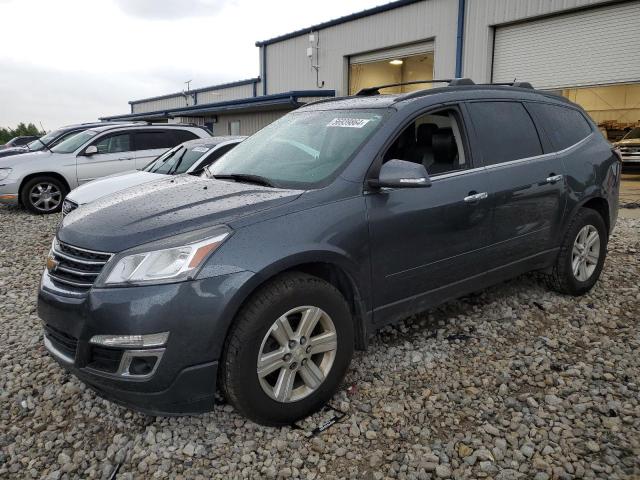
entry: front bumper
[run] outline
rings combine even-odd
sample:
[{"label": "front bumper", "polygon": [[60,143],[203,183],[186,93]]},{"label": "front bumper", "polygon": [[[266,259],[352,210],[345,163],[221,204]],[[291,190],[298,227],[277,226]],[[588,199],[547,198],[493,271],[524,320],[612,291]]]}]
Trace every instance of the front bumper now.
[{"label": "front bumper", "polygon": [[19,205],[19,184],[9,179],[0,180],[0,204],[15,205]]},{"label": "front bumper", "polygon": [[[75,294],[58,287],[44,271],[38,298],[38,313],[45,326],[45,345],[56,361],[105,398],[143,412],[158,415],[192,414],[212,410],[214,403],[218,365],[230,317],[236,308],[234,294],[253,274],[249,272],[242,272],[183,283],[137,287],[92,289],[87,292]],[[169,331],[169,336],[165,345],[148,348],[106,348],[89,343],[95,335],[146,335]],[[144,357],[145,353],[157,359],[149,375],[122,375],[123,358],[128,355],[133,358]]]}]

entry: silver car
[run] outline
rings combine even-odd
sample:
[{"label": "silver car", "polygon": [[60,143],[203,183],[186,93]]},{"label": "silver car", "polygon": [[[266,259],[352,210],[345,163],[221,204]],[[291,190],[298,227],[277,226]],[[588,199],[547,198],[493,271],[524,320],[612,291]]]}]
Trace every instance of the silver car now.
[{"label": "silver car", "polygon": [[133,124],[107,125],[88,129],[71,137],[48,150],[18,155],[0,159],[0,203],[21,205],[34,213],[47,214],[59,211],[68,192],[80,185],[99,178],[121,172],[144,167],[152,160],[168,150],[188,140],[212,137],[206,129],[197,126],[158,124]]},{"label": "silver car", "polygon": [[120,191],[164,179],[168,175],[190,174],[195,175],[201,174],[205,168],[212,164],[246,138],[241,136],[224,136],[193,140],[184,143],[166,152],[140,170],[123,172],[99,179],[80,186],[69,193],[63,203],[63,216],[81,206],[90,203],[100,198],[112,195]]}]

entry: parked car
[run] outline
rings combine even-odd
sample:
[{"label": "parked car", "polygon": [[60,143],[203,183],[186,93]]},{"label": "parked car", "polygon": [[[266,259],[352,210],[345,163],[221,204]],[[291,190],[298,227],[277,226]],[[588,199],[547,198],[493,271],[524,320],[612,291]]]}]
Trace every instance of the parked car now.
[{"label": "parked car", "polygon": [[29,143],[39,138],[38,136],[18,136],[13,138],[4,144],[0,146],[0,150],[5,149],[24,146]]},{"label": "parked car", "polygon": [[200,175],[208,165],[212,164],[246,138],[238,136],[227,136],[198,139],[186,142],[168,151],[139,170],[129,171],[104,177],[80,186],[70,192],[64,200],[62,210],[64,216],[80,206],[90,203],[100,198],[112,195],[120,191],[156,181],[168,175],[188,174],[195,175]]},{"label": "parked car", "polygon": [[381,95],[373,88],[358,96],[319,102],[298,109],[251,136],[210,167],[205,177],[179,176],[159,181],[140,195],[128,191],[102,198],[62,219],[40,283],[38,312],[44,324],[44,345],[57,361],[106,398],[154,414],[196,413],[212,409],[217,386],[238,412],[261,424],[287,425],[321,408],[339,388],[355,348],[363,349],[374,330],[444,302],[533,270],[544,271],[552,288],[569,295],[581,295],[593,288],[603,268],[609,235],[616,223],[621,166],[619,157],[579,106],[552,94],[514,86],[471,85],[469,80],[454,80],[449,86],[405,94]]},{"label": "parked car", "polygon": [[640,127],[637,127],[630,130],[616,145],[620,150],[622,157],[623,166],[634,167],[640,167]]},{"label": "parked car", "polygon": [[16,155],[24,153],[46,150],[75,134],[93,127],[105,126],[105,122],[94,122],[92,123],[87,123],[65,126],[51,132],[26,144],[27,145],[13,147],[0,150],[0,158],[3,157]]},{"label": "parked car", "polygon": [[84,183],[109,175],[142,167],[168,149],[186,141],[198,138],[207,138],[211,136],[205,128],[181,125],[131,123],[131,124],[105,125],[88,129],[70,137],[48,150],[0,159],[0,203],[22,205],[33,213],[46,214],[58,212],[61,208],[64,198],[70,190]]}]

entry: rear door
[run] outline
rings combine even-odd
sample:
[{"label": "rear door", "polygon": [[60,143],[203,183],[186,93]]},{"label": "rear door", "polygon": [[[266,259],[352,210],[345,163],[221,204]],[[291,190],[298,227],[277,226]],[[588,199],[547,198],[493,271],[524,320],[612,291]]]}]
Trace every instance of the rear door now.
[{"label": "rear door", "polygon": [[87,146],[82,151],[77,157],[77,175],[79,184],[85,183],[92,180],[112,174],[135,169],[135,156],[132,150],[132,141],[130,132],[115,132],[104,135],[94,141],[88,146],[96,146],[98,152],[89,156],[85,155]]},{"label": "rear door", "polygon": [[168,150],[189,139],[197,138],[195,135],[188,132],[192,137],[188,138],[184,135],[185,131],[170,129],[152,129],[136,130],[134,134],[134,138],[135,158],[136,168],[143,168],[152,160],[163,154]]},{"label": "rear door", "polygon": [[563,218],[566,199],[566,185],[563,162],[558,157],[538,130],[529,111],[519,101],[470,101],[468,108],[475,132],[474,138],[475,150],[481,154],[488,173],[493,216],[489,247],[487,251],[487,262],[490,269],[530,259],[553,248]]},{"label": "rear door", "polygon": [[397,137],[384,154],[382,160],[400,159],[424,164],[433,184],[429,187],[374,190],[365,195],[369,222],[375,322],[382,323],[411,311],[418,311],[448,296],[457,296],[456,291],[463,287],[460,282],[482,276],[485,269],[484,258],[477,252],[487,244],[491,222],[491,210],[487,196],[489,186],[484,169],[475,164],[468,148],[462,114],[457,105],[433,112],[427,112],[410,123]]}]

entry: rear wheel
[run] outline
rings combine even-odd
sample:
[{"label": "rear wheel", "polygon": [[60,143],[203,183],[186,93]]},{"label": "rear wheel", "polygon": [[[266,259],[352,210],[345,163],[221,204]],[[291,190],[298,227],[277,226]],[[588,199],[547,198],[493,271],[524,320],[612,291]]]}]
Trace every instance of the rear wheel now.
[{"label": "rear wheel", "polygon": [[228,400],[242,414],[258,423],[268,425],[287,425],[320,409],[337,390],[350,362],[353,352],[353,325],[348,305],[338,290],[330,284],[316,277],[300,273],[288,273],[274,279],[253,295],[239,314],[227,339],[221,373],[221,386]]},{"label": "rear wheel", "polygon": [[565,235],[558,257],[551,273],[548,278],[551,288],[562,293],[578,296],[585,294],[595,285],[602,271],[607,251],[608,235],[605,223],[600,214],[594,210],[584,208],[580,210],[574,218]]},{"label": "rear wheel", "polygon": [[31,212],[39,214],[48,214],[60,212],[64,198],[68,192],[65,185],[59,180],[53,177],[44,176],[32,178],[25,183],[20,192],[22,204]]}]

